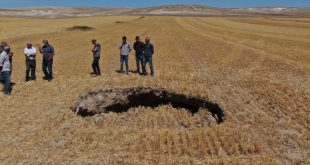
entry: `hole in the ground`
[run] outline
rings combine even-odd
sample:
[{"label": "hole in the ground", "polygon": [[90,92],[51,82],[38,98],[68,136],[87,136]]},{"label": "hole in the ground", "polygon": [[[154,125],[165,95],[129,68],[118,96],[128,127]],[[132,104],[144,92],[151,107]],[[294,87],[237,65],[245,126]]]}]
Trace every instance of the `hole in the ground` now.
[{"label": "hole in the ground", "polygon": [[193,114],[197,113],[199,109],[206,109],[211,112],[213,116],[217,121],[218,123],[222,123],[224,115],[223,111],[218,104],[214,103],[202,98],[183,94],[180,94],[170,90],[149,88],[140,87],[132,88],[118,88],[95,91],[89,92],[85,95],[80,97],[74,104],[72,109],[75,113],[84,117],[88,116],[92,116],[98,114],[113,112],[119,113],[126,112],[131,108],[141,106],[154,108],[163,105],[171,105],[175,108],[183,108],[189,110]]}]

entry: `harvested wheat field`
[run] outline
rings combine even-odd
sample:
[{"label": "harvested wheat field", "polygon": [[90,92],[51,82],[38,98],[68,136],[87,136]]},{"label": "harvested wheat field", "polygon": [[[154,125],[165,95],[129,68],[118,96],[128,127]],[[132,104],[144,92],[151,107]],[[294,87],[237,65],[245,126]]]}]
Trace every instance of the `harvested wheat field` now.
[{"label": "harvested wheat field", "polygon": [[[0,95],[0,164],[310,164],[310,18],[273,18],[203,17],[135,16],[108,16],[100,17],[57,19],[39,19],[1,18],[0,40],[8,40],[14,52],[12,81],[16,83],[10,96]],[[119,51],[117,47],[123,35],[127,35],[132,45],[136,35],[143,37],[150,36],[155,48],[154,62],[155,68],[155,77],[148,76],[142,77],[133,72],[128,75],[122,75],[116,72],[119,68]],[[38,81],[24,83],[25,69],[23,49],[29,39],[34,43],[41,43],[42,39],[47,39],[55,47],[56,53],[54,60],[54,78],[53,82],[42,81],[43,74],[41,70],[41,54],[37,59],[37,71]],[[92,56],[91,38],[96,38],[103,47],[101,61],[102,77],[90,78]],[[121,97],[120,102],[138,93],[139,97],[134,97],[135,102],[110,106],[110,102]],[[76,25],[89,26],[94,28],[87,31],[67,30]],[[81,113],[77,107],[83,107],[90,103],[90,112]],[[147,100],[158,99],[156,103],[149,102],[142,106],[138,101],[143,98]],[[206,101],[210,106],[193,106],[197,103],[194,99]],[[134,52],[129,61],[131,70],[135,69]],[[144,97],[146,92],[141,90],[152,91],[154,97]],[[172,96],[179,96],[179,102],[169,103],[175,101]]]}]

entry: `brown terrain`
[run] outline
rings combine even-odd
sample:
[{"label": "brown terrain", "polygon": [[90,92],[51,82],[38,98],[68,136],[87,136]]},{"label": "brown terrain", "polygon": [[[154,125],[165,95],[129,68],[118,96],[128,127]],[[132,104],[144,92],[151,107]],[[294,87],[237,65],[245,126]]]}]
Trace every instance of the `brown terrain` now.
[{"label": "brown terrain", "polygon": [[191,5],[171,5],[169,6],[163,6],[140,8],[112,8],[90,7],[41,7],[9,9],[0,9],[0,15],[5,16],[21,17],[48,18],[56,18],[79,17],[99,16],[120,15],[163,15],[186,16],[244,16],[278,16],[301,17],[310,17],[310,7],[298,8],[283,8],[279,7],[251,8],[219,8],[203,6]]},{"label": "brown terrain", "polygon": [[[0,95],[0,164],[306,164],[310,164],[310,24],[310,18],[276,17],[231,17],[150,16],[122,15],[118,16],[100,16],[59,19],[10,18],[1,16],[0,37],[10,43],[14,52],[12,80],[15,84],[11,96]],[[143,37],[150,36],[155,48],[154,62],[155,68],[155,77],[138,75],[134,72],[135,68],[134,54],[130,54],[130,65],[131,71],[129,75],[122,75],[116,72],[119,68],[119,52],[117,48],[123,35],[127,35],[131,44],[136,35]],[[24,83],[25,65],[23,52],[26,42],[30,40],[34,43],[41,43],[42,39],[48,39],[56,50],[54,65],[54,73],[55,79],[51,82],[44,81],[40,65],[42,58],[40,54],[37,58],[37,81]],[[90,78],[92,56],[91,52],[92,46],[90,40],[95,37],[103,46],[101,61],[102,77]],[[93,27],[85,31],[68,29],[76,25]]]}]

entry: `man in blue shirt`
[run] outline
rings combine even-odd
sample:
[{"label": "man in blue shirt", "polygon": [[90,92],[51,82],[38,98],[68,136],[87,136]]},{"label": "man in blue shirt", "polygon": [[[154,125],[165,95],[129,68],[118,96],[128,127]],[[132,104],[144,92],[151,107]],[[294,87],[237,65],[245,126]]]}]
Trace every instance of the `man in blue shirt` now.
[{"label": "man in blue shirt", "polygon": [[154,48],[153,44],[150,43],[150,37],[146,37],[145,41],[144,52],[144,58],[143,73],[145,75],[147,75],[146,68],[146,64],[148,63],[150,67],[151,72],[151,76],[154,76],[154,70],[153,66],[152,57],[154,53]]},{"label": "man in blue shirt", "polygon": [[51,81],[53,78],[53,71],[52,73],[53,65],[53,58],[55,54],[53,46],[51,46],[48,42],[48,40],[43,40],[43,47],[42,47],[39,45],[38,45],[40,53],[43,54],[42,69],[44,73],[45,77],[42,78],[49,81]]}]

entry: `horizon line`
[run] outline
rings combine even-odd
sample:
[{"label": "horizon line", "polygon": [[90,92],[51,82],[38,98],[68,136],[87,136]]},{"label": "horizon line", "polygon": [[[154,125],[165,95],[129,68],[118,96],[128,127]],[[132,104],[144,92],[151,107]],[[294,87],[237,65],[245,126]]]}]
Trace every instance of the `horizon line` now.
[{"label": "horizon line", "polygon": [[213,8],[227,9],[248,8],[310,8],[310,6],[272,6],[253,6],[235,7],[221,7],[204,5],[194,4],[170,4],[168,5],[156,5],[140,7],[136,7],[120,6],[96,6],[86,5],[82,6],[78,5],[61,5],[57,6],[51,5],[47,6],[49,5],[30,6],[26,7],[12,7],[4,8],[0,7],[0,9],[21,9],[33,8],[56,7],[80,7],[99,8],[122,8],[137,9],[155,7],[174,6],[199,6]]}]

